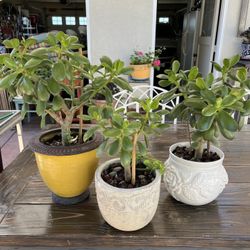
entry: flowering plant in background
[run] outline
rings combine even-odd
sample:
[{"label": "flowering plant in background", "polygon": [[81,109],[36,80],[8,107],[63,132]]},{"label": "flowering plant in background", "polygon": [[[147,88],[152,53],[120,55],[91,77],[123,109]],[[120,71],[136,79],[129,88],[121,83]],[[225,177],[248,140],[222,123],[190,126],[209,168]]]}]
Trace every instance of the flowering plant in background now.
[{"label": "flowering plant in background", "polygon": [[136,50],[134,52],[130,57],[130,64],[133,65],[137,65],[150,64],[155,68],[158,70],[159,70],[161,63],[159,59],[159,57],[163,50],[165,50],[165,48],[160,48],[154,51],[145,52]]}]

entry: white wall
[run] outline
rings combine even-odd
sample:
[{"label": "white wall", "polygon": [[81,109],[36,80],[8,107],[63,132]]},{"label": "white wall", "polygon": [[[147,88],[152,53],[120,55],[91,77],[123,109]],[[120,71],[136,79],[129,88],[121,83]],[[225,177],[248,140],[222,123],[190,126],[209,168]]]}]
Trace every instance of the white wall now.
[{"label": "white wall", "polygon": [[86,11],[88,23],[88,54],[91,62],[96,64],[101,56],[106,55],[114,59],[120,59],[129,64],[129,57],[133,52],[134,49],[140,49],[145,51],[155,47],[155,34],[156,12],[157,0],[86,0]]},{"label": "white wall", "polygon": [[241,4],[242,0],[222,0],[221,12],[219,21],[218,38],[216,48],[216,52],[215,61],[221,63],[223,63],[222,62],[224,58],[228,58],[236,54],[240,54],[241,52],[240,46],[241,44],[241,40],[242,40],[239,36],[239,25],[241,9]]}]

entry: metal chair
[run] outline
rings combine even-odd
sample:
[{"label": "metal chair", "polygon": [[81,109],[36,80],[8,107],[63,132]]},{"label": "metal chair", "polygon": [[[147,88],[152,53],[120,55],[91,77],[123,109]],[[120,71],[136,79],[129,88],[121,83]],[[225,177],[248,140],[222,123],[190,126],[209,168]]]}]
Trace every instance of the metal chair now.
[{"label": "metal chair", "polygon": [[[133,91],[131,92],[124,90],[115,94],[113,97],[115,101],[115,109],[122,108],[126,109],[125,110],[126,113],[128,109],[133,109],[137,112],[139,113],[140,112],[140,108],[138,103],[134,101],[133,102],[133,98],[145,99],[148,98],[153,98],[153,99],[159,96],[160,94],[168,92],[168,90],[159,87],[147,85],[139,85],[137,86],[132,87]],[[172,110],[179,102],[179,97],[176,97],[176,98],[166,103],[161,102],[159,106],[163,110]],[[165,123],[165,115],[162,115],[162,123]],[[173,123],[177,125],[177,119],[174,119]]]}]

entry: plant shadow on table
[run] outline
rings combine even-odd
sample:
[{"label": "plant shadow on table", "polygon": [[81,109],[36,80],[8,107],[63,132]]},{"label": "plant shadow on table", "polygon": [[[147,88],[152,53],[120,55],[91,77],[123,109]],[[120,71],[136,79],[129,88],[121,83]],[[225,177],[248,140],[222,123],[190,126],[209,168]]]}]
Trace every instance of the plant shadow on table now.
[{"label": "plant shadow on table", "polygon": [[176,200],[169,194],[163,190],[159,204],[158,210],[155,217],[153,222],[157,224],[163,234],[167,235],[170,237],[182,237],[185,233],[185,236],[196,237],[203,237],[207,234],[215,234],[221,230],[222,219],[221,212],[216,200],[207,205],[199,206],[195,206],[187,205]]},{"label": "plant shadow on table", "polygon": [[83,203],[78,204],[69,206],[65,206],[53,204],[50,205],[49,212],[48,221],[47,234],[54,234],[67,232],[71,232],[71,234],[82,234],[105,235],[139,235],[141,234],[149,236],[154,232],[154,227],[152,223],[149,223],[144,229],[132,232],[126,232],[120,231],[114,228],[107,223],[105,221],[102,217],[98,208],[97,204],[94,204],[93,200],[95,199],[91,198]]}]

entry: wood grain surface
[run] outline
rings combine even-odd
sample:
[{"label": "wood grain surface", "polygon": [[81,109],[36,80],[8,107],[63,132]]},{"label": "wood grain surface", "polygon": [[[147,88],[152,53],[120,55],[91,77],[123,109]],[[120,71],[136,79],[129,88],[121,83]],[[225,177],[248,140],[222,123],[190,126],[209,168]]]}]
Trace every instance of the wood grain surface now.
[{"label": "wood grain surface", "polygon": [[[106,223],[99,212],[93,183],[91,187],[91,197],[84,203],[71,206],[60,206],[52,203],[51,194],[40,178],[35,162],[33,153],[28,149],[24,150],[18,157],[0,176],[0,249],[9,249],[13,247],[20,249],[31,247],[39,249],[54,247],[58,249],[115,249],[200,249],[250,249],[250,126],[246,125],[242,132],[238,133],[234,141],[221,140],[221,147],[226,156],[224,163],[229,176],[229,183],[217,200],[207,205],[198,207],[188,206],[178,202],[171,198],[162,184],[162,188],[159,205],[155,216],[150,224],[141,230],[134,232],[121,232],[113,228]],[[179,125],[168,129],[160,136],[151,139],[151,151],[153,155],[164,161],[167,159],[169,146],[179,141],[186,141],[185,127]],[[106,157],[102,157],[100,162],[104,161]]]}]

